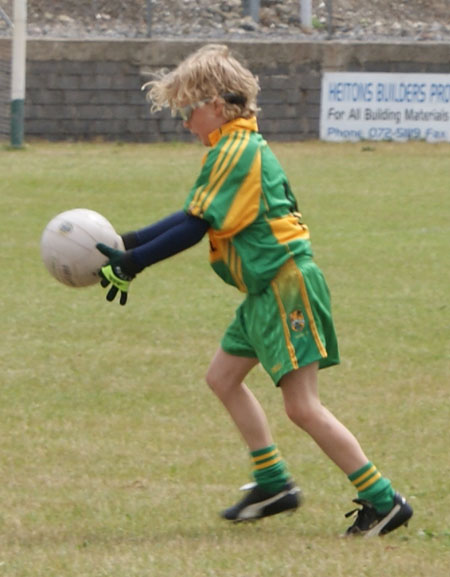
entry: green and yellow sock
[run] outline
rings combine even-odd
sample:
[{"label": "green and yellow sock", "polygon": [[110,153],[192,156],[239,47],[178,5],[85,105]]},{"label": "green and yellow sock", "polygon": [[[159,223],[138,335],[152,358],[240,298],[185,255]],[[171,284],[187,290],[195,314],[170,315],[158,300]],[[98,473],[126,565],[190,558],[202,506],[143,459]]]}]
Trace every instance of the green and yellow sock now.
[{"label": "green and yellow sock", "polygon": [[366,465],[348,476],[349,479],[358,491],[358,498],[370,502],[379,513],[387,513],[393,506],[393,500],[395,493],[392,487],[389,479],[383,477],[376,467],[370,461]]},{"label": "green and yellow sock", "polygon": [[252,474],[255,481],[259,486],[268,492],[275,493],[282,489],[290,477],[285,463],[275,445],[272,445],[265,448],[250,452],[253,466]]}]

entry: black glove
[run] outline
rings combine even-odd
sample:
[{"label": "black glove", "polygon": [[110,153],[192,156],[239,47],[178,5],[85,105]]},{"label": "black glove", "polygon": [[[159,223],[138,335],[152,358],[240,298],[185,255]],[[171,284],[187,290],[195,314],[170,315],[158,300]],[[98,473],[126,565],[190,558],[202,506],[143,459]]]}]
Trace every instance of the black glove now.
[{"label": "black glove", "polygon": [[108,262],[98,271],[101,278],[101,285],[105,288],[112,285],[107,294],[106,299],[109,301],[113,301],[120,290],[120,305],[125,305],[127,301],[128,293],[130,282],[137,276],[131,271],[129,262],[130,258],[127,252],[114,249],[102,243],[98,243],[96,247],[100,252],[109,258]]}]

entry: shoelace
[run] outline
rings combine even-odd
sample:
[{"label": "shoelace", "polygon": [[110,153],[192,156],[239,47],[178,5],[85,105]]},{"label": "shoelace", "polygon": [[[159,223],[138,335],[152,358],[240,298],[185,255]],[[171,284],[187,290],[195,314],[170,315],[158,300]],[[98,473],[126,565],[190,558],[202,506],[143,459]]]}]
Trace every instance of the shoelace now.
[{"label": "shoelace", "polygon": [[362,507],[360,508],[356,508],[352,510],[345,514],[346,518],[350,517],[356,513],[358,513],[353,526],[360,523],[358,522],[366,519],[364,518],[370,517],[373,508],[370,504],[365,501],[360,500],[355,498],[354,502]]}]

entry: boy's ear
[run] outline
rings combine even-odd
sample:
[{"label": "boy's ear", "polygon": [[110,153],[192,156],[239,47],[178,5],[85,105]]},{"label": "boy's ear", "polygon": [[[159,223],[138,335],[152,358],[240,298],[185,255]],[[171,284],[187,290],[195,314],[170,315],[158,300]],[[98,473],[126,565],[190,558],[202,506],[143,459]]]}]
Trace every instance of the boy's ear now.
[{"label": "boy's ear", "polygon": [[224,107],[224,101],[221,99],[217,97],[216,97],[213,102],[214,106],[214,110],[216,115],[218,116],[222,115]]}]

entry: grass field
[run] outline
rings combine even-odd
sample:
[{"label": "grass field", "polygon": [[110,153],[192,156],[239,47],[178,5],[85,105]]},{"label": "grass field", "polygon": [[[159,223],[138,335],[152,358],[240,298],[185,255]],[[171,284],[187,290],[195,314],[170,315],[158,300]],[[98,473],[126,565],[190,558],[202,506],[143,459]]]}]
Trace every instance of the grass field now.
[{"label": "grass field", "polygon": [[44,226],[57,212],[83,206],[103,213],[120,232],[144,225],[180,208],[199,167],[203,149],[195,145],[31,144],[23,151],[0,150],[1,317],[2,321],[0,409],[1,467],[0,498],[0,577],[378,577],[448,577],[450,565],[449,414],[449,275],[450,153],[449,145],[412,144],[334,145],[315,143],[273,145],[288,174],[311,232],[317,260],[325,272],[331,289],[343,364],[321,373],[322,400],[358,436],[367,454],[413,504],[416,513],[410,525],[380,540],[339,539],[348,522],[342,515],[352,507],[353,492],[347,480],[283,414],[280,395],[260,368],[255,369],[248,381],[266,409],[277,441],[307,499],[298,513],[247,525],[227,525],[217,513],[240,496],[236,489],[248,480],[249,462],[245,448],[219,403],[207,389],[203,379],[209,360],[242,295],[221,282],[209,269],[206,242],[147,271],[133,283],[127,307],[106,303],[100,286],[74,290],[59,284],[49,276],[40,260],[39,241]]}]

